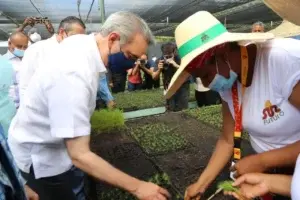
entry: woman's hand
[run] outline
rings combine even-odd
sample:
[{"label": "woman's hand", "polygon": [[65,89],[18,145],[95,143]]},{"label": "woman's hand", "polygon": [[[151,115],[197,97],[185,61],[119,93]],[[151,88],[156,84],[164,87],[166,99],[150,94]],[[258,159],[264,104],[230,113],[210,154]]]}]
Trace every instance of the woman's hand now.
[{"label": "woman's hand", "polygon": [[267,170],[266,166],[265,166],[263,161],[260,159],[260,155],[258,153],[257,155],[253,155],[245,157],[240,160],[233,166],[230,169],[231,172],[235,172],[235,178],[248,173],[259,173],[263,172]]},{"label": "woman's hand", "polygon": [[239,193],[231,192],[224,192],[225,195],[230,195],[240,200],[247,199],[252,199],[259,196],[262,196],[270,192],[270,184],[271,184],[267,174],[257,173],[250,173],[244,175],[240,177],[234,182],[233,186],[239,187],[240,188]]}]

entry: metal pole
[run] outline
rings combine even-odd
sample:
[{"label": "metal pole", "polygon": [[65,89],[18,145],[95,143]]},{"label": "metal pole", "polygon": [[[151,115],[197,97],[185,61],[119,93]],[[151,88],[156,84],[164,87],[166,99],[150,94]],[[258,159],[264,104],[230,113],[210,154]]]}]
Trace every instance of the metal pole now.
[{"label": "metal pole", "polygon": [[105,20],[105,6],[104,8],[105,5],[104,0],[99,0],[99,4],[98,2],[99,6],[98,10],[100,10],[101,18],[101,23],[103,24]]}]

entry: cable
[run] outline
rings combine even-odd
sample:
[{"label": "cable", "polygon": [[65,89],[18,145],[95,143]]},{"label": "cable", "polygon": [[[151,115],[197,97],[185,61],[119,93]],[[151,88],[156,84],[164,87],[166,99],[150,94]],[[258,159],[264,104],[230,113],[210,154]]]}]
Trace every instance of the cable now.
[{"label": "cable", "polygon": [[77,0],[77,11],[80,19],[82,20],[81,16],[80,11],[81,0]]},{"label": "cable", "polygon": [[32,0],[29,0],[33,6],[42,17],[44,18],[44,16],[43,15],[33,2]]},{"label": "cable", "polygon": [[90,6],[90,8],[87,15],[85,22],[85,24],[88,20],[90,14],[95,0],[92,0],[92,2]]}]

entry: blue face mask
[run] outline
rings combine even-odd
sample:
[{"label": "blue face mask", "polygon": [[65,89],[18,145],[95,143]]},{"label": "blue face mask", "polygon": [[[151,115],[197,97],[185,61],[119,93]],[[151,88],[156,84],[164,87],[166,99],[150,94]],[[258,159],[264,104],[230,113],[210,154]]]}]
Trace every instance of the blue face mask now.
[{"label": "blue face mask", "polygon": [[121,73],[126,72],[126,71],[134,66],[135,60],[129,59],[126,57],[122,51],[120,51],[120,52],[112,54],[109,55],[108,60],[108,66],[111,72],[116,73]]},{"label": "blue face mask", "polygon": [[20,57],[20,58],[24,56],[24,52],[26,51],[22,50],[19,49],[15,48],[14,48],[14,51],[12,52],[15,56]]},{"label": "blue face mask", "polygon": [[218,69],[217,63],[216,65],[217,69],[217,73],[214,78],[212,82],[210,83],[208,87],[212,90],[218,92],[226,91],[231,89],[238,76],[233,70],[232,71],[230,65],[227,61],[227,63],[230,69],[230,77],[228,79],[223,76],[219,74]]}]

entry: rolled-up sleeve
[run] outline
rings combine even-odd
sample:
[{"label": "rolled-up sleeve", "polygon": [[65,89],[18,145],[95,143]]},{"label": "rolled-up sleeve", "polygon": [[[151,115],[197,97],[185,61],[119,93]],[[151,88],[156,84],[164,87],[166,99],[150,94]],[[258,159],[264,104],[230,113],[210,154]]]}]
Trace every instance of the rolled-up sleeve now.
[{"label": "rolled-up sleeve", "polygon": [[46,93],[48,101],[48,109],[50,121],[51,133],[52,137],[63,138],[73,138],[88,135],[90,134],[90,117],[89,102],[91,95],[91,90],[89,85],[85,78],[77,72],[70,72],[59,75],[46,90]]}]

